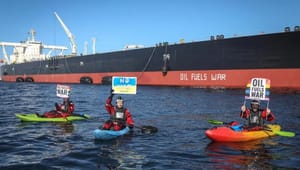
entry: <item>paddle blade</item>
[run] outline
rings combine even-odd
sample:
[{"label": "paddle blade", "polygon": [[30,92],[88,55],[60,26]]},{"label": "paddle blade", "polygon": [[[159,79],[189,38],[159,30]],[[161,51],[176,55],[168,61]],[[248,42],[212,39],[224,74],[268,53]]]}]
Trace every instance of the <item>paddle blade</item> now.
[{"label": "paddle blade", "polygon": [[223,122],[215,120],[211,120],[211,119],[207,121],[210,123],[216,125],[223,125],[225,123]]},{"label": "paddle blade", "polygon": [[138,126],[135,126],[136,128],[141,129],[141,132],[147,134],[154,133],[158,132],[158,128],[157,128],[153,126],[140,126],[142,127]]},{"label": "paddle blade", "polygon": [[287,137],[294,137],[295,135],[295,133],[294,132],[282,131],[275,131],[274,133],[277,135]]},{"label": "paddle blade", "polygon": [[86,114],[84,114],[81,116],[87,119],[90,119],[90,116]]}]

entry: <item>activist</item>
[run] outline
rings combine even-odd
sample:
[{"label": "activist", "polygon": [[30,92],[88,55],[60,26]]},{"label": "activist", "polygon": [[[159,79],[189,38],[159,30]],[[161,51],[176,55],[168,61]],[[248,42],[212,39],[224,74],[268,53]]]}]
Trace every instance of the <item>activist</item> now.
[{"label": "activist", "polygon": [[119,96],[116,101],[116,106],[113,106],[111,103],[113,96],[114,96],[113,91],[114,90],[110,90],[110,95],[107,99],[106,101],[105,108],[110,115],[110,119],[105,122],[103,126],[98,128],[106,130],[111,130],[111,129],[116,131],[124,129],[126,126],[127,125],[132,131],[132,129],[134,126],[134,122],[132,116],[127,108],[123,107],[124,103],[123,99]]},{"label": "activist", "polygon": [[69,116],[71,116],[75,109],[75,106],[73,102],[71,101],[70,100],[68,96],[67,98],[63,98],[63,103],[61,104],[55,103],[55,106],[56,110],[53,110],[49,112],[46,112],[43,116],[43,117],[52,118],[56,118],[61,117],[65,118]]},{"label": "activist", "polygon": [[259,100],[252,100],[251,103],[251,107],[250,109],[246,108],[246,106],[245,105],[241,106],[241,111],[240,116],[241,118],[245,118],[247,121],[247,127],[253,130],[258,130],[263,128],[264,120],[270,121],[274,121],[275,119],[275,117],[269,108],[263,109],[259,108],[260,104]]}]

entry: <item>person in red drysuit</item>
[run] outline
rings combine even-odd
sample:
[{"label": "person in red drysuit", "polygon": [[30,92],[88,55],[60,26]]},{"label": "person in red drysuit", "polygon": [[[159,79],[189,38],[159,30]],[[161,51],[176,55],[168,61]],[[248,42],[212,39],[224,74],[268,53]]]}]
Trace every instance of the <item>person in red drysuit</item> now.
[{"label": "person in red drysuit", "polygon": [[111,103],[112,99],[114,95],[112,92],[114,91],[112,89],[109,97],[108,97],[106,101],[105,108],[110,115],[110,119],[105,122],[103,126],[99,129],[110,130],[112,130],[111,129],[116,131],[124,129],[126,126],[127,125],[132,131],[132,129],[134,126],[134,122],[131,114],[128,109],[123,106],[124,104],[124,100],[123,100],[120,95],[116,100],[116,106],[113,106]]},{"label": "person in red drysuit", "polygon": [[263,127],[264,121],[265,120],[269,121],[273,121],[275,120],[275,116],[274,115],[269,108],[264,109],[260,109],[259,106],[260,106],[260,102],[257,100],[252,100],[251,102],[251,106],[250,110],[248,107],[247,109],[245,105],[244,104],[241,108],[241,110],[240,117],[245,118],[247,121],[247,127],[252,128],[253,128],[257,127],[258,129]]},{"label": "person in red drysuit", "polygon": [[49,112],[46,112],[43,116],[43,117],[52,118],[56,118],[61,117],[65,118],[69,116],[71,116],[75,109],[75,106],[73,102],[68,99],[70,98],[63,98],[63,102],[64,103],[60,104],[55,103],[56,110],[53,110]]}]

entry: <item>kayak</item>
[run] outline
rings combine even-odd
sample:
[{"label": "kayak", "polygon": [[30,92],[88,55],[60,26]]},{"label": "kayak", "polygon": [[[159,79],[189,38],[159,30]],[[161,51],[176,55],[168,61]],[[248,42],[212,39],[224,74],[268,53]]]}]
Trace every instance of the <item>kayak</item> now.
[{"label": "kayak", "polygon": [[230,127],[232,126],[226,126],[214,127],[210,129],[206,130],[205,135],[209,138],[214,141],[219,142],[241,142],[254,140],[261,139],[273,136],[275,136],[277,131],[280,131],[280,125],[273,124],[269,124],[262,130],[252,130],[250,131],[245,129],[237,130],[233,130],[235,129]]},{"label": "kayak", "polygon": [[106,140],[114,139],[123,135],[129,132],[129,128],[127,127],[123,129],[118,131],[111,130],[107,130],[97,129],[93,131],[93,136],[94,134],[95,139]]},{"label": "kayak", "polygon": [[65,122],[69,121],[84,120],[89,118],[89,116],[85,114],[86,115],[80,116],[82,115],[75,115],[69,116],[65,118],[59,117],[61,118],[48,118],[39,116],[36,114],[35,113],[31,114],[22,114],[18,113],[14,115],[22,121],[31,122]]}]

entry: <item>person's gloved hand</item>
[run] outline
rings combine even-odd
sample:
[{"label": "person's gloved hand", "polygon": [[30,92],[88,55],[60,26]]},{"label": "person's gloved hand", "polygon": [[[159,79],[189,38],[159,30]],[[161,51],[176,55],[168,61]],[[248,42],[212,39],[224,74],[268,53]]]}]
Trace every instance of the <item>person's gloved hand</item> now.
[{"label": "person's gloved hand", "polygon": [[241,111],[244,112],[246,111],[246,106],[244,105],[242,106],[241,107]]},{"label": "person's gloved hand", "polygon": [[110,91],[110,95],[115,95],[113,93],[114,91],[111,87]]},{"label": "person's gloved hand", "polygon": [[111,87],[110,92],[110,96],[109,97],[111,98],[115,95],[113,93],[114,91]]},{"label": "person's gloved hand", "polygon": [[266,110],[266,115],[268,118],[271,114],[271,111],[268,107]]}]

